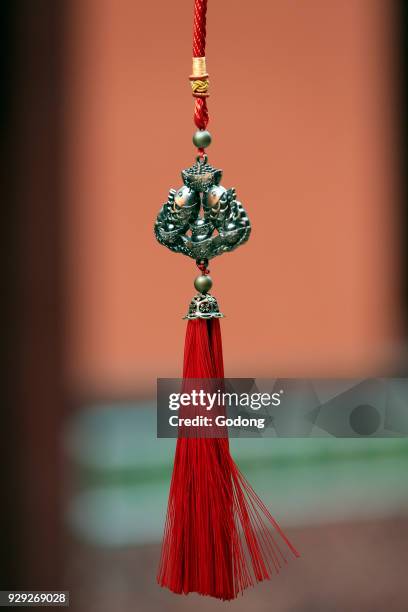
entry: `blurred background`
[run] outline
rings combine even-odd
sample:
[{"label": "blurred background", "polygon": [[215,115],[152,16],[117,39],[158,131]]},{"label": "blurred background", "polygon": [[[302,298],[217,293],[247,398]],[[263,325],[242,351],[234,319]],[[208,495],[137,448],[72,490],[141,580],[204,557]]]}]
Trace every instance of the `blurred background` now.
[{"label": "blurred background", "polygon": [[[170,188],[180,186],[180,170],[192,164],[193,103],[187,78],[191,70],[192,0],[137,2],[129,0],[16,0],[1,2],[0,62],[2,93],[0,100],[4,266],[2,299],[5,348],[2,418],[1,589],[70,589],[72,609],[81,611],[221,609],[225,604],[197,596],[177,597],[157,587],[155,579],[175,441],[155,439],[155,378],[180,376],[185,325],[181,318],[193,293],[194,262],[170,253],[155,242],[151,226]],[[403,0],[280,0],[239,3],[229,0],[209,1],[207,55],[211,84],[209,161],[224,170],[223,185],[235,187],[253,223],[253,234],[246,248],[211,262],[214,292],[227,316],[222,326],[227,377],[349,376],[406,375],[408,363],[406,328],[408,310],[406,178],[406,123],[407,7]],[[404,612],[408,606],[408,586],[404,575],[408,557],[408,445],[405,439],[316,439],[232,440],[233,456],[303,555],[282,574],[231,604],[237,610],[288,612]]]}]

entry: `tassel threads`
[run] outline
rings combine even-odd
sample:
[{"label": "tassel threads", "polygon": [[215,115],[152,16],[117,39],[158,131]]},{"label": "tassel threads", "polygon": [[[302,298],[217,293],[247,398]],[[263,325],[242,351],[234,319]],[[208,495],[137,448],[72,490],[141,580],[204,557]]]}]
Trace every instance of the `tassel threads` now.
[{"label": "tassel threads", "polygon": [[[287,538],[277,523],[241,473],[230,455],[228,438],[179,438],[177,442],[161,556],[157,578],[160,585],[180,594],[194,592],[224,600],[234,599],[247,588],[269,578],[287,563],[287,559],[281,548],[282,542],[296,558],[299,554]],[[187,326],[184,359],[183,378],[224,378],[220,323],[218,318],[206,319],[189,320]],[[273,530],[279,537],[279,544]]]}]

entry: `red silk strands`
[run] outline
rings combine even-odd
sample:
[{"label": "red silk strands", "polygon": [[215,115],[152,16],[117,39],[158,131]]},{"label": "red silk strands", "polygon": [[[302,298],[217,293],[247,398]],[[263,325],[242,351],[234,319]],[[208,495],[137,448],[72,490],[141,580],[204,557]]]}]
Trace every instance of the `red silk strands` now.
[{"label": "red silk strands", "polygon": [[[180,594],[197,593],[227,600],[233,599],[246,588],[269,578],[288,562],[281,544],[296,557],[300,556],[272,516],[241,473],[230,455],[228,438],[179,438],[177,442],[158,578],[160,585]],[[183,378],[223,378],[224,374],[220,325],[218,319],[188,321],[185,346]]]}]

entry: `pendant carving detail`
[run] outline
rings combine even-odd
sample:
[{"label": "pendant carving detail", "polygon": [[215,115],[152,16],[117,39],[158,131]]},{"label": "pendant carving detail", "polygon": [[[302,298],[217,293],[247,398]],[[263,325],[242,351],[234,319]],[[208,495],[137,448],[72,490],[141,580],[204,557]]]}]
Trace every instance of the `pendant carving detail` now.
[{"label": "pendant carving detail", "polygon": [[198,157],[195,164],[182,172],[183,185],[178,190],[170,189],[167,201],[162,207],[157,217],[154,228],[155,235],[158,242],[175,252],[182,253],[196,260],[205,259],[209,260],[223,253],[233,250],[248,240],[251,229],[251,225],[245,210],[242,205],[236,198],[235,188],[227,189],[220,185],[222,171],[214,168],[207,163],[207,156],[202,158]]}]

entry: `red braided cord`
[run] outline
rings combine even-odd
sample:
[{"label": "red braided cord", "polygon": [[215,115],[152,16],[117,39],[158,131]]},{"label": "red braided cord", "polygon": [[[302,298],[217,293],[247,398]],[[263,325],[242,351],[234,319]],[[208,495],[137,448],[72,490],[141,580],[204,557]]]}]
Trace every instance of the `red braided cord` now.
[{"label": "red braided cord", "polygon": [[195,0],[194,5],[194,13],[193,36],[193,57],[205,57],[206,30],[206,22],[207,0]]},{"label": "red braided cord", "polygon": [[[193,42],[193,57],[205,57],[206,32],[206,22],[207,0],[194,0]],[[209,120],[208,108],[207,107],[206,98],[196,98],[195,100],[194,121],[198,129],[205,130]]]},{"label": "red braided cord", "polygon": [[208,110],[206,100],[206,98],[195,98],[194,120],[195,124],[199,130],[205,130],[208,124],[209,118]]}]

